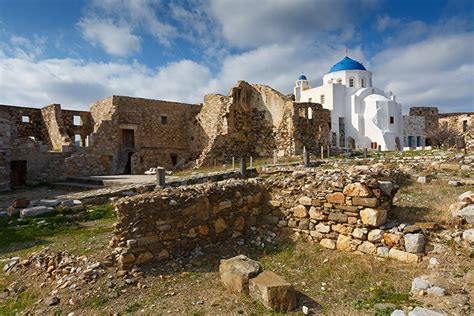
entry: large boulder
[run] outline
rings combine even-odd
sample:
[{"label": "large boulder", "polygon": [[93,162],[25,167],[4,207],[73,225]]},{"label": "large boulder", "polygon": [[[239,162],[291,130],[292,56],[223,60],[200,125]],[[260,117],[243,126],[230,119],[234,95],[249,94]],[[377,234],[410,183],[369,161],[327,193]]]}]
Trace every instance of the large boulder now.
[{"label": "large boulder", "polygon": [[221,280],[230,291],[240,293],[248,293],[249,284],[249,280],[254,277],[260,273],[261,269],[260,263],[247,257],[243,255],[240,255],[229,259],[221,260],[220,262],[219,269]]},{"label": "large boulder", "polygon": [[474,244],[474,228],[470,229],[468,229],[464,231],[462,236],[463,240],[467,241],[469,243]]},{"label": "large boulder", "polygon": [[249,281],[249,295],[255,300],[260,302],[268,308],[275,311],[286,312],[294,310],[297,305],[296,294],[292,285],[281,277],[270,271],[264,271]]}]

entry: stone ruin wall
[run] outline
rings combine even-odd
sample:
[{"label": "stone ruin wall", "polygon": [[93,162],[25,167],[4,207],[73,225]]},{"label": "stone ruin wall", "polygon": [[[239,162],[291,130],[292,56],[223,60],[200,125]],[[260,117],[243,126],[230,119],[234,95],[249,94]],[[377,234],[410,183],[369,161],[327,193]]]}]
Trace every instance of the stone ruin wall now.
[{"label": "stone ruin wall", "polygon": [[260,211],[262,195],[258,185],[244,180],[237,181],[227,181],[209,184],[202,184],[175,189],[160,190],[120,200],[116,206],[118,217],[113,244],[123,247],[124,251],[120,253],[119,262],[123,268],[147,262],[153,259],[165,259],[187,253],[199,245],[210,244],[238,237],[257,222]]},{"label": "stone ruin wall", "polygon": [[174,258],[187,254],[196,247],[238,238],[252,226],[267,224],[294,231],[313,242],[319,243],[324,247],[346,251],[354,251],[416,263],[424,249],[413,245],[413,239],[424,240],[423,234],[407,234],[389,225],[385,225],[397,187],[387,179],[397,177],[388,171],[373,170],[345,171],[334,170],[316,171],[290,171],[271,172],[258,179],[244,180],[226,180],[218,183],[194,185],[175,188],[162,189],[120,200],[116,204],[118,219],[113,240],[114,253],[121,266],[125,268],[155,260]]},{"label": "stone ruin wall", "polygon": [[422,116],[411,116],[403,115],[403,133],[404,141],[403,143],[405,147],[408,147],[408,136],[413,136],[413,146],[417,147],[416,146],[416,136],[421,136],[421,142],[420,146],[425,146],[425,118]]},{"label": "stone ruin wall", "polygon": [[[326,143],[329,138],[329,132],[330,112],[315,104],[299,104],[268,86],[256,84],[251,85],[244,81],[239,81],[237,85],[231,89],[228,96],[216,95],[206,95],[203,107],[197,118],[198,124],[203,128],[195,138],[199,140],[198,143],[204,146],[196,166],[211,164],[215,161],[221,163],[230,162],[231,158],[243,155],[257,157],[271,157],[276,149],[279,156],[290,156],[302,152],[303,145],[313,148]],[[308,119],[307,115],[299,116],[300,110],[307,113],[309,106],[313,111],[313,120]]]},{"label": "stone ruin wall", "polygon": [[4,191],[8,191],[10,188],[10,172],[11,150],[11,128],[9,118],[4,113],[0,112],[0,192]]},{"label": "stone ruin wall", "polygon": [[[443,128],[450,128],[456,131],[464,137],[466,144],[468,148],[474,148],[474,113],[443,113],[439,115],[439,125]],[[464,128],[464,122],[468,123],[467,124],[466,128]]]}]

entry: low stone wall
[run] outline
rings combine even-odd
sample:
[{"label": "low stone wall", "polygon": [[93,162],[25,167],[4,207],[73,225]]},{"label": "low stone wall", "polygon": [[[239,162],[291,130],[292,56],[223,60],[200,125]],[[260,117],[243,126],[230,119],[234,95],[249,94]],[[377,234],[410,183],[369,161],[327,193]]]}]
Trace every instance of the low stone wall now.
[{"label": "low stone wall", "polygon": [[254,182],[243,180],[227,180],[222,182],[158,190],[118,201],[116,207],[118,217],[113,244],[121,248],[118,258],[120,264],[124,269],[131,265],[144,263],[154,259],[164,259],[178,256],[200,245],[209,244],[234,238],[244,233],[252,225],[256,225],[262,203],[261,187]]},{"label": "low stone wall", "polygon": [[258,178],[247,180],[230,180],[158,190],[118,201],[116,205],[118,221],[113,242],[116,257],[123,268],[157,259],[163,259],[184,255],[196,247],[241,236],[251,226],[271,223],[283,229],[290,229],[311,241],[319,243],[326,248],[358,252],[392,258],[408,262],[417,262],[424,250],[425,238],[421,232],[423,227],[392,222],[387,223],[387,217],[392,205],[392,200],[399,187],[389,180],[400,178],[400,172],[368,167],[361,169],[356,166],[343,170],[299,169],[290,168],[268,169],[262,170]]}]

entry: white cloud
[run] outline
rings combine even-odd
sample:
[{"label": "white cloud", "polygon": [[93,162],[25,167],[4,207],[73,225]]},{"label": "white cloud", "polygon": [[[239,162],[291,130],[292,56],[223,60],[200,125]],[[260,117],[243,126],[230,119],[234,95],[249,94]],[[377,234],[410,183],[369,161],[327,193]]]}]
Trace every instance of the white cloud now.
[{"label": "white cloud", "polygon": [[457,34],[434,36],[417,43],[387,49],[374,56],[372,62],[375,85],[392,91],[398,96],[398,100],[403,103],[405,109],[415,105],[423,105],[440,106],[441,110],[445,112],[462,111],[472,111],[474,104],[473,90],[474,84],[474,48],[472,44],[474,40],[474,33],[461,33]]},{"label": "white cloud", "polygon": [[74,59],[50,59],[35,61],[12,57],[0,60],[0,103],[18,105],[39,107],[53,103],[61,103],[64,108],[70,108],[87,109],[90,103],[114,94],[186,102],[201,102],[211,78],[208,68],[188,60],[184,60],[166,65],[156,70],[151,69],[138,63],[129,64],[109,63],[92,63]]},{"label": "white cloud", "polygon": [[261,0],[257,1],[249,0],[236,1],[232,0],[211,0],[210,5],[210,11],[221,24],[223,35],[230,44],[240,47],[255,47],[277,43],[281,43],[298,38],[302,39],[317,38],[328,32],[335,32],[346,29],[356,22],[374,6],[373,2],[344,0],[338,1],[288,0]]},{"label": "white cloud", "polygon": [[78,24],[82,31],[84,38],[94,44],[99,44],[108,54],[119,56],[125,56],[140,49],[140,38],[132,33],[130,26],[126,25],[116,25],[112,20],[103,20],[96,18],[86,18],[81,20]]},{"label": "white cloud", "polygon": [[375,26],[376,28],[379,32],[383,32],[388,29],[391,28],[398,26],[400,23],[401,22],[400,19],[389,17],[391,16],[385,15],[383,16],[378,16],[376,22]]}]

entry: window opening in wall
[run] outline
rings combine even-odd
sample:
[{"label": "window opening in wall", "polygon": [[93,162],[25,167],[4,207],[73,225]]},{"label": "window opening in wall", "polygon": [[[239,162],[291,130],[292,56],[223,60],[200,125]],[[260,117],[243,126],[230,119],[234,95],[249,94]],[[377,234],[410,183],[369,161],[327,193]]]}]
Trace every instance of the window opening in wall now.
[{"label": "window opening in wall", "polygon": [[312,109],[310,106],[308,109],[308,119],[310,119],[310,121],[313,117]]},{"label": "window opening in wall", "polygon": [[76,126],[82,126],[82,120],[80,116],[78,116],[74,115],[73,118],[73,125]]},{"label": "window opening in wall", "polygon": [[390,124],[394,124],[394,117],[392,116],[390,116]]},{"label": "window opening in wall", "polygon": [[79,134],[75,134],[74,137],[74,143],[76,147],[80,147],[82,146],[81,139],[81,135]]},{"label": "window opening in wall", "polygon": [[161,116],[161,124],[167,124],[167,116]]},{"label": "window opening in wall", "polygon": [[448,126],[448,122],[446,121],[444,122],[443,123],[443,128],[447,128]]},{"label": "window opening in wall", "polygon": [[361,81],[361,87],[364,88],[365,86],[365,78],[362,78]]},{"label": "window opening in wall", "polygon": [[325,97],[326,96],[322,95],[320,97],[320,103],[323,104],[325,103]]},{"label": "window opening in wall", "polygon": [[355,79],[351,78],[349,80],[349,85],[350,87],[354,87],[354,80]]},{"label": "window opening in wall", "polygon": [[34,136],[29,136],[27,137],[34,141],[36,140]]},{"label": "window opening in wall", "polygon": [[466,120],[465,119],[462,123],[462,128],[463,132],[467,132],[468,130],[468,121]]},{"label": "window opening in wall", "polygon": [[171,153],[170,156],[172,163],[173,166],[176,166],[178,157],[179,156],[175,153]]},{"label": "window opening in wall", "polygon": [[30,116],[26,115],[22,115],[21,119],[22,121],[22,123],[30,123],[31,119],[30,121]]},{"label": "window opening in wall", "polygon": [[377,143],[378,142],[371,142],[371,149],[377,149],[378,148]]},{"label": "window opening in wall", "polygon": [[340,79],[337,79],[337,83],[340,84],[342,84],[342,79],[338,78]]}]

